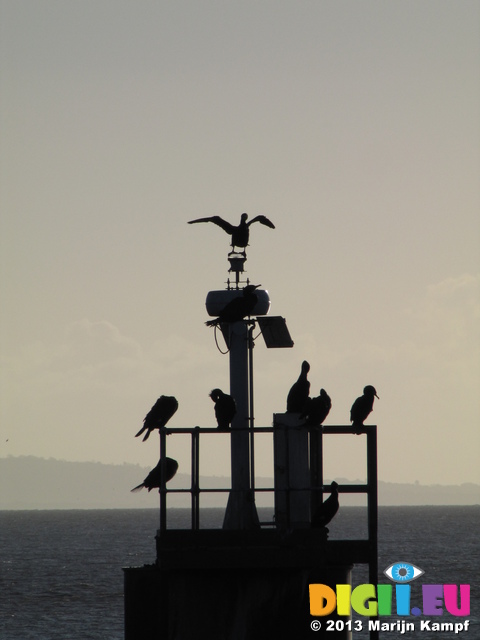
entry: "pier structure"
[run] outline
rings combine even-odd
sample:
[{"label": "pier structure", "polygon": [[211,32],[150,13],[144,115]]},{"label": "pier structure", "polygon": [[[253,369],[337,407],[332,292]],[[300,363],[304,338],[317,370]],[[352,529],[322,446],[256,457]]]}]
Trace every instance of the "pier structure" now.
[{"label": "pier structure", "polygon": [[[309,584],[325,584],[335,590],[337,585],[352,585],[351,572],[355,565],[368,564],[370,584],[377,584],[377,427],[328,426],[310,427],[296,413],[274,413],[272,426],[254,426],[253,330],[258,326],[268,348],[293,347],[284,318],[268,316],[270,301],[267,290],[257,289],[257,304],[249,316],[232,322],[223,322],[213,329],[222,333],[229,353],[230,392],[238,408],[230,428],[231,456],[231,487],[211,489],[200,486],[200,451],[203,435],[227,437],[215,427],[160,428],[160,459],[168,455],[167,442],[177,434],[190,439],[191,479],[188,489],[167,488],[165,476],[160,480],[160,526],[156,534],[156,560],[152,565],[125,568],[125,640],[192,640],[204,636],[212,640],[277,640],[335,638],[342,640],[352,638],[351,615],[338,616],[336,611],[320,619],[310,615]],[[325,438],[354,435],[366,438],[366,484],[338,485],[339,496],[349,493],[366,494],[368,534],[366,539],[329,540],[327,527],[312,527],[312,515],[332,489],[323,478],[323,444]],[[246,254],[230,252],[229,259],[234,281],[228,279],[226,290],[208,292],[206,303],[207,312],[214,317],[250,283],[242,279]],[[274,471],[274,487],[257,486],[255,476],[255,436],[270,434]],[[207,529],[200,526],[201,498],[214,491],[228,494],[222,529]],[[191,518],[189,529],[175,529],[169,523],[168,500],[177,493],[189,493]],[[266,493],[273,497],[274,517],[265,523],[259,519],[255,498]],[[370,639],[378,638],[378,631],[370,630]],[[321,630],[314,630],[313,620],[321,623]]]}]

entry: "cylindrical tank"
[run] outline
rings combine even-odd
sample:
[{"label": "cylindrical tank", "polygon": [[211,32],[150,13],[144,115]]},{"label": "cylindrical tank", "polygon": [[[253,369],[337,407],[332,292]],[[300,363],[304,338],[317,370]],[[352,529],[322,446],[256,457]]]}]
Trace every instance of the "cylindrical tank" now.
[{"label": "cylindrical tank", "polygon": [[[232,300],[243,295],[243,289],[230,289],[228,290],[216,290],[208,292],[205,305],[208,314],[213,317],[218,316],[228,303]],[[254,292],[258,296],[258,301],[252,313],[253,316],[262,315],[267,315],[270,307],[270,298],[267,290],[258,289]]]}]

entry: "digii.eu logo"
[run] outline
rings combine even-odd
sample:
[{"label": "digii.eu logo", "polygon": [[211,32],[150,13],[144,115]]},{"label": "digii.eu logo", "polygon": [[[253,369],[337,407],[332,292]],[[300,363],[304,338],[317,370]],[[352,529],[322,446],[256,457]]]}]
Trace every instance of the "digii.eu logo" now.
[{"label": "digii.eu logo", "polygon": [[421,595],[417,604],[422,606],[411,606],[411,582],[425,573],[422,569],[408,562],[399,561],[388,566],[383,573],[395,584],[361,584],[354,588],[349,584],[337,584],[335,589],[325,584],[309,584],[310,606],[310,615],[315,616],[328,616],[336,610],[337,616],[350,616],[352,609],[359,615],[371,617],[396,615],[401,616],[442,616],[445,610],[453,616],[470,616],[470,584],[422,584]]}]

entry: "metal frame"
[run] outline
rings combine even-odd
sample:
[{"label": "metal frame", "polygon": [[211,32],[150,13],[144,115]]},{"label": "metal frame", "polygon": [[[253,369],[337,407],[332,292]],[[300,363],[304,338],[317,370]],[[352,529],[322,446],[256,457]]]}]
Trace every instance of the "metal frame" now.
[{"label": "metal frame", "polygon": [[[360,429],[360,434],[366,434],[367,484],[342,485],[338,487],[340,493],[366,493],[367,499],[368,538],[355,541],[332,541],[328,543],[333,550],[360,545],[363,549],[361,556],[363,560],[356,562],[369,565],[369,583],[377,584],[378,566],[378,488],[377,465],[377,426],[365,426]],[[202,493],[232,493],[233,488],[205,489],[200,488],[200,435],[220,433],[217,428],[187,428],[169,429],[164,427],[160,429],[160,459],[167,456],[166,436],[176,434],[191,434],[191,487],[187,489],[167,489],[164,464],[162,468],[160,488],[160,526],[159,535],[167,535],[167,494],[172,493],[191,493],[191,535],[200,530],[200,497]],[[304,427],[310,431],[310,486],[293,489],[287,485],[287,491],[311,491],[312,512],[317,504],[323,500],[323,494],[331,489],[323,484],[323,435],[336,435],[359,434],[359,430],[350,426],[324,426],[322,427]],[[254,485],[255,474],[254,465],[254,437],[256,433],[274,433],[274,427],[250,427],[241,430],[250,432],[250,464],[251,490],[253,494],[264,492],[274,493],[275,489],[271,487],[259,488]],[[269,534],[264,528],[276,525],[272,523],[259,523],[265,535]],[[369,635],[372,640],[378,640],[378,631],[370,630]]]},{"label": "metal frame", "polygon": [[[191,487],[187,489],[173,489],[167,488],[163,473],[159,490],[160,496],[160,531],[165,531],[167,527],[167,494],[172,493],[191,493],[192,530],[199,529],[200,494],[218,492],[231,493],[233,488],[200,489],[200,470],[199,466],[200,436],[204,434],[219,434],[218,428],[202,428],[201,427],[169,429],[165,427],[160,429],[160,459],[167,456],[166,436],[176,434],[191,434]],[[364,426],[361,431],[367,437],[367,484],[339,485],[339,493],[367,493],[368,541],[376,554],[378,540],[377,536],[378,514],[377,464],[377,426]],[[312,490],[312,501],[317,502],[322,499],[324,490],[328,491],[329,487],[323,487],[323,435],[338,434],[358,434],[358,430],[350,426],[324,426],[320,429],[316,427],[310,429],[311,442],[310,449],[311,475],[311,486],[299,489],[289,489],[290,491],[307,490]],[[250,432],[252,444],[255,433],[273,433],[274,427],[251,427],[240,430]],[[263,492],[275,493],[273,487],[260,488],[252,485],[251,489],[254,493]],[[254,479],[253,445],[251,451],[251,475]],[[224,437],[226,432],[221,432]]]}]

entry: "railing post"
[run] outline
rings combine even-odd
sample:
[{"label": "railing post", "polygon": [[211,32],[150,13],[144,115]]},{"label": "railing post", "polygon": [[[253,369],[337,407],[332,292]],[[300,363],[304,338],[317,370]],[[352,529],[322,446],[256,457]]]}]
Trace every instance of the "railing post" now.
[{"label": "railing post", "polygon": [[199,530],[199,436],[200,434],[198,426],[192,431],[191,464],[191,473],[192,479],[191,492],[192,514],[191,512],[192,522],[192,530]]},{"label": "railing post", "polygon": [[377,578],[377,556],[378,534],[378,514],[377,461],[377,430],[376,426],[372,426],[367,429],[367,474],[368,496],[368,531],[372,554],[375,558],[374,568],[370,563],[370,576],[371,584],[376,584]]},{"label": "railing post", "polygon": [[319,506],[323,501],[323,492],[322,488],[324,483],[323,478],[323,433],[321,425],[320,427],[315,427],[310,430],[310,471],[311,493],[311,516],[314,514]]},{"label": "railing post", "polygon": [[250,433],[249,431],[250,439],[250,488],[253,500],[255,500],[255,465],[254,442],[254,392],[253,369],[253,352],[254,344],[253,333],[255,325],[250,327],[248,334],[248,362],[249,384],[249,423]]},{"label": "railing post", "polygon": [[[166,464],[161,464],[160,477],[160,487],[159,491],[160,497],[160,531],[165,531],[167,528],[167,501],[166,478]],[[160,434],[160,461],[164,460],[166,457],[166,433],[164,428],[160,428],[159,432]]]},{"label": "railing post", "polygon": [[[378,488],[377,465],[377,426],[371,426],[366,429],[367,441],[367,470],[368,500],[368,522],[369,552],[369,583],[376,585],[378,580]],[[370,630],[370,636],[371,640],[377,640],[379,636],[378,631]]]}]

